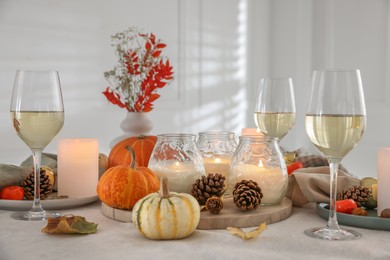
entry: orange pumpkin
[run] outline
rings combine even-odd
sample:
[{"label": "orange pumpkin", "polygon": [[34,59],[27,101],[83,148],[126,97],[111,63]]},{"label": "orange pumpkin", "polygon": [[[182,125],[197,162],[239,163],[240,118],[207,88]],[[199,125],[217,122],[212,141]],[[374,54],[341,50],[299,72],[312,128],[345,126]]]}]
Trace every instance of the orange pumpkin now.
[{"label": "orange pumpkin", "polygon": [[136,161],[138,166],[143,166],[147,167],[152,152],[155,145],[157,141],[157,136],[146,136],[143,135],[135,137],[130,137],[119,142],[112,148],[108,157],[108,168],[119,165],[129,165],[132,159],[130,153],[127,151],[126,146],[130,145],[134,151],[136,156]]},{"label": "orange pumpkin", "polygon": [[135,166],[135,160],[132,160],[132,164],[129,166],[120,165],[109,168],[101,177],[98,182],[97,191],[98,196],[102,202],[111,207],[121,209],[132,209],[134,205],[138,200],[151,193],[159,191],[159,180],[157,177],[149,168],[141,166]]}]

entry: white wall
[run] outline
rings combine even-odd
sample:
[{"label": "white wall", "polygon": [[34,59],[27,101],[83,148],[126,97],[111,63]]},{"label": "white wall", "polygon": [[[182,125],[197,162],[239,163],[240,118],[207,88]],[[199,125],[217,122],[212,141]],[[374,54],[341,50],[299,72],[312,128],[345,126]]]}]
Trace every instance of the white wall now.
[{"label": "white wall", "polygon": [[101,151],[108,154],[110,141],[121,134],[120,123],[124,119],[126,111],[110,104],[101,93],[108,85],[103,76],[103,72],[111,69],[116,61],[114,51],[110,45],[110,36],[130,26],[139,26],[147,32],[152,32],[162,39],[168,46],[165,55],[169,57],[174,67],[175,75],[174,82],[160,91],[161,98],[155,102],[155,109],[149,114],[155,126],[151,134],[171,132],[196,133],[210,129],[238,131],[245,126],[246,112],[246,18],[245,1],[230,0],[204,1],[172,0],[122,0],[104,1],[84,0],[80,1],[42,0],[0,0],[0,6],[0,107],[0,140],[0,163],[18,164],[30,154],[29,150],[15,134],[11,126],[8,112],[15,70],[19,68],[48,69],[56,69],[60,71],[65,108],[65,124],[61,132],[44,151],[56,153],[56,144],[59,138],[91,137],[99,139]]},{"label": "white wall", "polygon": [[249,92],[254,93],[257,81],[260,77],[270,75],[290,75],[294,80],[295,84],[297,111],[297,119],[295,128],[283,139],[283,144],[292,149],[299,147],[315,150],[308,140],[304,127],[304,116],[310,90],[309,82],[312,70],[331,67],[352,68],[357,68],[361,69],[367,112],[367,126],[365,134],[357,147],[343,160],[343,164],[354,174],[361,177],[368,176],[376,176],[376,153],[378,148],[390,145],[389,131],[390,127],[390,48],[390,5],[388,0],[369,1],[365,0],[334,0],[322,1],[300,0],[292,1],[284,0],[274,1],[250,1],[249,25],[253,34],[249,35],[250,46],[248,52],[254,55],[249,55],[250,65]]},{"label": "white wall", "polygon": [[314,150],[307,138],[304,127],[304,116],[308,97],[310,76],[313,69],[328,67],[353,67],[361,69],[366,99],[368,118],[367,130],[361,143],[345,158],[344,163],[357,176],[376,176],[376,150],[380,147],[390,145],[388,136],[390,107],[389,100],[390,81],[389,76],[390,53],[389,48],[390,8],[388,0],[330,0],[326,1],[296,0],[116,0],[109,1],[77,0],[0,0],[0,163],[18,163],[31,153],[13,132],[8,113],[14,75],[17,68],[51,68],[60,70],[66,113],[64,129],[45,151],[56,152],[56,143],[59,138],[78,137],[94,137],[99,139],[101,151],[108,154],[110,140],[121,134],[119,125],[125,116],[126,111],[109,104],[101,93],[107,85],[102,73],[112,68],[115,59],[109,36],[129,26],[139,26],[163,39],[168,45],[166,54],[174,65],[175,81],[160,92],[161,97],[155,104],[155,109],[150,114],[155,126],[152,133],[179,132],[196,133],[207,130],[229,130],[238,133],[242,127],[254,127],[252,112],[254,97],[259,79],[266,76],[293,76],[296,91],[297,119],[295,128],[282,140],[282,145],[290,149],[302,147]]}]

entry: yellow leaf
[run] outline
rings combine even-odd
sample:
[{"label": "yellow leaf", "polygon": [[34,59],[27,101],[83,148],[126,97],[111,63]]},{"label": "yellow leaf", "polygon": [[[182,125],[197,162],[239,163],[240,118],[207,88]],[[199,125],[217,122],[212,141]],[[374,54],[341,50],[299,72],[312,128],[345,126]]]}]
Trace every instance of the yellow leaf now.
[{"label": "yellow leaf", "polygon": [[261,223],[258,228],[252,230],[247,232],[244,231],[240,228],[232,227],[228,227],[227,230],[230,234],[238,236],[245,240],[253,239],[254,238],[259,236],[267,227],[265,222],[263,223]]}]

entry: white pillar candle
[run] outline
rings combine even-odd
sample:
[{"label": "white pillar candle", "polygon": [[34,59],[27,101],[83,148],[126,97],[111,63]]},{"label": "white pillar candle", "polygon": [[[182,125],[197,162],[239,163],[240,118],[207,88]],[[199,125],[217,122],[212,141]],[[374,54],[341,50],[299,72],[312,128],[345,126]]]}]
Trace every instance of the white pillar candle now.
[{"label": "white pillar candle", "polygon": [[377,156],[377,165],[378,169],[377,174],[377,184],[378,188],[377,201],[377,213],[379,217],[383,209],[390,208],[390,152],[390,148],[382,148],[378,150]]},{"label": "white pillar candle", "polygon": [[219,173],[220,174],[226,178],[226,182],[228,180],[228,176],[229,168],[232,156],[230,155],[215,155],[211,158],[207,158],[203,157],[203,163],[205,170],[206,175],[210,173],[215,174],[215,173]]},{"label": "white pillar candle", "polygon": [[159,163],[161,164],[150,166],[150,169],[159,177],[168,177],[168,184],[170,191],[181,193],[191,193],[191,189],[196,180],[197,179],[204,175],[204,169],[197,169],[193,162],[181,162],[174,160],[168,160]]},{"label": "white pillar candle", "polygon": [[264,136],[264,134],[257,128],[243,128],[241,132],[241,135],[244,136]]},{"label": "white pillar candle", "polygon": [[65,195],[76,198],[83,197],[87,197],[96,195],[96,189],[98,181],[99,149],[98,140],[87,138],[81,139],[63,139],[59,141],[58,146],[58,195]]},{"label": "white pillar candle", "polygon": [[237,165],[232,168],[233,183],[236,183],[242,180],[252,180],[256,182],[260,187],[262,191],[263,195],[261,202],[261,204],[279,204],[284,197],[287,187],[288,182],[288,178],[287,174],[283,174],[282,169],[278,168],[268,168],[251,164],[240,164],[242,165]]}]

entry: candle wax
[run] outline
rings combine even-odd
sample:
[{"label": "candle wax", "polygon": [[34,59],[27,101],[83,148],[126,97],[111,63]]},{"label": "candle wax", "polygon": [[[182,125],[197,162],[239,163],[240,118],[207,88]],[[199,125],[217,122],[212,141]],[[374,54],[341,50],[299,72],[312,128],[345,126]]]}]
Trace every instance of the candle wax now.
[{"label": "candle wax", "polygon": [[216,155],[212,158],[207,158],[203,157],[203,164],[205,169],[206,175],[210,173],[215,174],[215,173],[219,173],[220,174],[226,178],[226,182],[228,179],[228,174],[232,155]]},{"label": "candle wax", "polygon": [[390,188],[389,190],[390,184],[390,148],[383,148],[378,150],[377,167],[378,167],[377,176],[377,186],[378,184],[377,191],[378,191],[377,196],[377,215],[380,216],[382,211],[386,208],[390,208]]},{"label": "candle wax", "polygon": [[94,196],[96,195],[96,189],[98,181],[99,151],[98,139],[86,139],[63,139],[59,141],[58,146],[58,195],[64,195],[76,198]]},{"label": "candle wax", "polygon": [[244,136],[264,136],[264,134],[257,128],[243,128],[241,132],[241,135]]},{"label": "candle wax", "polygon": [[148,166],[159,178],[164,176],[168,178],[168,184],[170,191],[181,193],[191,193],[192,186],[198,178],[204,175],[204,168],[197,169],[193,162],[181,162],[174,160],[167,160],[167,161],[160,162],[160,164]]}]

